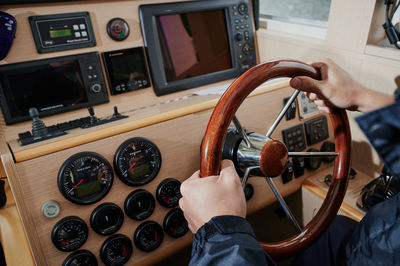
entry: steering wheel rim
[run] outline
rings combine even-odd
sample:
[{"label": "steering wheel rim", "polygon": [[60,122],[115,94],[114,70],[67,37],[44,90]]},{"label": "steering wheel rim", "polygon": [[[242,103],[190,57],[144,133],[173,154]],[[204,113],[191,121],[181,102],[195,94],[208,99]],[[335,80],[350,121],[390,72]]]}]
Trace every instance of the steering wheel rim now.
[{"label": "steering wheel rim", "polygon": [[[320,79],[320,72],[313,67],[299,61],[291,60],[278,60],[264,63],[251,68],[234,81],[221,97],[214,110],[210,118],[204,137],[201,151],[200,176],[203,177],[219,174],[222,155],[222,148],[225,141],[225,136],[231,121],[239,107],[244,100],[253,90],[266,81],[273,78],[284,77],[308,76],[315,79]],[[330,115],[335,136],[335,145],[338,155],[335,159],[332,181],[325,199],[321,207],[318,212],[310,222],[304,227],[300,233],[290,238],[277,242],[272,243],[258,242],[268,254],[275,259],[283,258],[292,256],[305,249],[309,246],[326,230],[330,223],[336,215],[344,198],[347,186],[350,166],[351,138],[349,123],[345,110],[341,109],[334,109]]]}]

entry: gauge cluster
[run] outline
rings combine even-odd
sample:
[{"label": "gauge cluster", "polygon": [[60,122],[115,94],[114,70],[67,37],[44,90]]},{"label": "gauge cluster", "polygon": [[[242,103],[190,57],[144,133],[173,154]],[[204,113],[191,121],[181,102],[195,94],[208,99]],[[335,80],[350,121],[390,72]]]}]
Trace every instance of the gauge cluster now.
[{"label": "gauge cluster", "polygon": [[[133,188],[126,196],[122,206],[112,202],[103,202],[94,208],[88,222],[77,216],[68,216],[56,221],[51,231],[51,238],[55,247],[62,252],[73,252],[66,257],[62,265],[98,265],[97,258],[90,250],[80,249],[92,233],[109,237],[104,239],[99,251],[99,257],[104,264],[116,266],[125,264],[134,254],[136,249],[147,253],[155,250],[163,243],[164,233],[173,239],[184,236],[188,231],[188,224],[181,210],[177,208],[180,197],[180,181],[173,178],[164,178],[156,187],[154,195],[142,186],[152,182],[159,173],[161,166],[161,153],[156,144],[146,138],[134,137],[123,142],[117,149],[114,156],[113,167],[106,158],[97,153],[88,151],[76,153],[66,159],[59,169],[57,181],[59,191],[64,198],[77,206],[94,204],[104,199],[111,190],[114,182],[114,171],[124,186]],[[157,222],[151,218],[158,203],[163,208],[170,209],[161,222]],[[130,236],[119,232],[126,219],[137,222],[136,228],[130,228]]]}]

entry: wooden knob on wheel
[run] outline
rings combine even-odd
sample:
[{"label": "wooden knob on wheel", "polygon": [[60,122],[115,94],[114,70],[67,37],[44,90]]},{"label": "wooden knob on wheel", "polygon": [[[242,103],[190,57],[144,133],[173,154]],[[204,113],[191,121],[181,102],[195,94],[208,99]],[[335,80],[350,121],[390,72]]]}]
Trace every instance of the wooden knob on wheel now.
[{"label": "wooden knob on wheel", "polygon": [[274,177],[278,176],[283,173],[287,166],[288,162],[288,151],[285,145],[281,142],[277,140],[269,140],[263,147],[261,151],[260,158],[260,167],[265,176],[270,177]]}]

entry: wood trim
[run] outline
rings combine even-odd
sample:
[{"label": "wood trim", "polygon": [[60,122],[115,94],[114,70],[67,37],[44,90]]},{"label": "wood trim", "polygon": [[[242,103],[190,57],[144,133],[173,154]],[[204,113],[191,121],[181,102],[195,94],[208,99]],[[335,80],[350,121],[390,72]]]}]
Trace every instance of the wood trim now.
[{"label": "wood trim", "polygon": [[[346,214],[353,219],[359,222],[364,217],[365,213],[363,213],[355,209],[346,203],[344,201],[341,205],[340,210],[341,211]],[[328,193],[317,186],[307,179],[305,179],[302,188],[306,189],[319,197],[323,200],[324,200],[327,194]]]},{"label": "wood trim", "polygon": [[[16,201],[16,206],[19,212],[23,228],[25,233],[30,231],[31,238],[28,239],[31,250],[31,254],[33,255],[33,258],[37,265],[46,265],[44,256],[42,252],[41,246],[38,235],[33,222],[29,217],[31,216],[26,212],[27,208],[23,200],[18,200],[20,201]],[[13,177],[8,179],[11,190],[13,197],[19,199],[23,199],[23,193],[22,193],[20,180],[16,170],[12,155],[5,142],[4,136],[0,136],[0,150],[1,160],[4,166],[7,177]]]},{"label": "wood trim", "polygon": [[[170,120],[179,117],[207,110],[213,108],[218,102],[219,98],[214,99],[186,106],[177,109],[173,109],[174,105],[172,100],[171,107],[169,111],[158,113],[158,108],[154,107],[148,107],[150,108],[154,108],[153,114],[143,118],[123,123],[82,134],[47,143],[42,145],[29,148],[16,152],[14,152],[14,157],[16,162],[20,162],[24,161],[48,154],[62,150],[80,145],[126,132],[158,123]],[[248,96],[253,97],[262,94],[280,89],[288,86],[288,81],[283,81],[261,87]]]},{"label": "wood trim", "polygon": [[34,265],[34,261],[31,252],[25,233],[23,229],[22,223],[9,185],[8,180],[5,180],[5,189],[7,200],[6,204],[0,211],[0,239],[2,243],[6,243],[3,245],[3,249],[7,265],[26,265],[24,266]]}]

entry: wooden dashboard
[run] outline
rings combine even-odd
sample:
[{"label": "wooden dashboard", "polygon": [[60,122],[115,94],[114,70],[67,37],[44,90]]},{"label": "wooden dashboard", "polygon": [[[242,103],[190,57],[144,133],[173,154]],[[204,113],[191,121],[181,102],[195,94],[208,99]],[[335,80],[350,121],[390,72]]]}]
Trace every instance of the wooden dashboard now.
[{"label": "wooden dashboard", "polygon": [[[96,116],[105,117],[111,114],[113,106],[118,106],[120,113],[129,118],[86,129],[75,129],[68,131],[67,135],[24,146],[17,141],[18,133],[31,130],[31,121],[6,126],[2,118],[0,130],[2,134],[0,154],[2,161],[15,201],[30,248],[35,265],[61,265],[71,252],[63,252],[57,249],[52,242],[51,233],[57,223],[63,218],[69,216],[78,216],[88,225],[88,238],[81,248],[92,252],[101,266],[100,249],[108,237],[97,233],[90,227],[90,217],[93,210],[102,203],[112,202],[123,209],[125,199],[135,189],[145,189],[155,197],[157,188],[162,181],[168,178],[174,178],[182,182],[199,168],[201,142],[210,115],[219,98],[219,94],[199,95],[194,92],[213,86],[224,86],[232,81],[228,80],[223,82],[158,97],[154,94],[152,87],[123,94],[110,96],[110,102],[95,106]],[[14,44],[8,56],[0,65],[88,52],[104,52],[119,49],[143,46],[138,15],[138,5],[145,3],[155,3],[161,1],[130,1],[126,0],[112,1],[101,0],[93,1],[87,1],[3,6],[0,9],[14,15],[18,21],[18,30]],[[141,137],[151,140],[160,150],[162,161],[160,171],[150,183],[136,187],[128,186],[119,179],[114,170],[114,181],[108,194],[98,202],[88,205],[78,205],[67,200],[60,192],[57,182],[58,170],[70,156],[82,152],[94,152],[101,155],[112,165],[117,148],[125,141],[134,137]],[[28,16],[74,12],[86,11],[90,13],[97,42],[95,47],[43,54],[37,53],[28,23]],[[248,97],[237,113],[238,118],[244,127],[260,134],[265,134],[283,106],[283,99],[288,97],[293,93],[286,80],[275,83],[263,85]],[[132,241],[133,254],[127,264],[149,265],[157,262],[191,243],[192,236],[190,231],[178,239],[164,234],[164,240],[158,248],[151,252],[145,252],[135,247],[133,239],[135,230],[143,223],[150,220],[162,225],[165,217],[171,208],[163,207],[156,201],[154,212],[143,221],[132,220],[125,213],[122,227],[115,233],[125,235]],[[274,202],[275,198],[263,178],[251,177],[249,183],[254,187],[254,194],[248,201],[248,212],[252,213]],[[306,169],[302,176],[283,182],[281,176],[275,179],[276,184],[283,196],[287,196],[298,190],[305,179],[329,168],[334,164],[323,162],[317,170]],[[121,42],[112,41],[107,35],[105,29],[108,21],[117,16],[125,18],[131,27],[132,31],[128,38]],[[326,117],[317,111],[307,115],[300,114],[298,106],[291,120],[282,120],[272,137],[283,141],[282,130],[298,126],[304,131],[304,123],[318,117]],[[49,125],[70,121],[88,115],[85,108],[44,118],[44,122]],[[42,212],[43,204],[49,201],[57,202],[61,208],[59,214],[53,218],[46,218]],[[307,145],[304,149],[312,148],[321,149],[323,142],[333,140],[332,128],[328,118],[328,137],[312,145]]]}]

